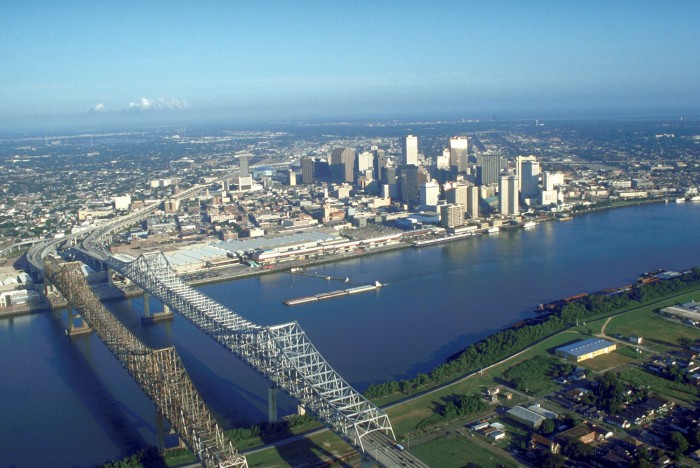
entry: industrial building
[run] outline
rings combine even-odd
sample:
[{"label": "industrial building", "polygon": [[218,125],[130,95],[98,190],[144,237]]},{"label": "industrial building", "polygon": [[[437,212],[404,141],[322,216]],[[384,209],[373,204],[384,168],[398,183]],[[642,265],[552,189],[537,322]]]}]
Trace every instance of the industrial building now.
[{"label": "industrial building", "polygon": [[519,406],[515,406],[506,412],[510,418],[522,424],[531,429],[538,429],[544,421],[547,418],[543,415],[526,408]]},{"label": "industrial building", "polygon": [[660,310],[660,314],[669,318],[673,318],[687,322],[700,323],[700,304],[693,301],[679,305],[666,307]]},{"label": "industrial building", "polygon": [[609,353],[615,350],[617,345],[614,343],[598,338],[589,338],[591,339],[584,340],[555,349],[555,354],[559,356],[575,362],[580,362],[600,355]]}]

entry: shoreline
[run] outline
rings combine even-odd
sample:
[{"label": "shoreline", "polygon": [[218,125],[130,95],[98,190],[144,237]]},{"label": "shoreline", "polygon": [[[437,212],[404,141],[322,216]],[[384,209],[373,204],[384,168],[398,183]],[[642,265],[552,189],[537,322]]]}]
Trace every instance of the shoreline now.
[{"label": "shoreline", "polygon": [[[396,244],[376,248],[368,251],[347,253],[320,258],[309,261],[296,261],[275,265],[268,269],[263,269],[259,267],[228,266],[206,271],[179,275],[187,284],[193,287],[198,287],[230,281],[240,280],[265,275],[288,272],[293,268],[306,268],[369,256],[413,247],[412,243],[400,241]],[[117,285],[111,286],[106,283],[100,283],[92,288],[98,297],[104,302],[108,302],[127,299],[141,296],[145,293],[139,287],[132,285]],[[39,305],[24,305],[12,310],[4,309],[0,310],[0,319],[8,318],[62,309],[66,306],[65,301],[48,298],[43,298],[43,303]],[[570,212],[568,219],[598,212],[652,204],[665,203],[667,199],[649,199],[632,202],[619,206],[600,206],[580,211]],[[553,216],[537,219],[538,222],[559,221],[563,219]]]}]

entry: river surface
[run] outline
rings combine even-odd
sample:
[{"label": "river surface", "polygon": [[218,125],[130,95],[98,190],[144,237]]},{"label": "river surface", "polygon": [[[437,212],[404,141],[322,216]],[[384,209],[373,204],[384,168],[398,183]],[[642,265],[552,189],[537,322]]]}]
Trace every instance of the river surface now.
[{"label": "river surface", "polygon": [[[625,208],[588,214],[566,222],[546,222],[532,229],[504,232],[418,249],[411,248],[310,268],[306,271],[349,279],[350,283],[282,273],[201,287],[202,291],[252,321],[264,325],[298,321],[321,353],[348,382],[361,391],[374,382],[412,377],[418,372],[427,372],[463,347],[533,313],[537,305],[575,294],[632,283],[643,272],[659,268],[684,269],[700,264],[700,204],[672,203]],[[154,407],[95,336],[65,337],[66,312],[53,312],[0,320],[0,466],[89,466],[120,457],[156,443]],[[140,298],[108,304],[110,309],[146,343],[154,347],[175,345],[200,393],[226,429],[265,420],[267,409],[267,385],[262,378],[178,315],[172,322],[141,327],[140,320],[143,302]],[[374,292],[290,307],[281,304],[288,299],[377,281],[387,285]],[[292,413],[296,407],[291,399],[279,396],[280,415]],[[151,298],[151,310],[158,310],[159,303]]]}]

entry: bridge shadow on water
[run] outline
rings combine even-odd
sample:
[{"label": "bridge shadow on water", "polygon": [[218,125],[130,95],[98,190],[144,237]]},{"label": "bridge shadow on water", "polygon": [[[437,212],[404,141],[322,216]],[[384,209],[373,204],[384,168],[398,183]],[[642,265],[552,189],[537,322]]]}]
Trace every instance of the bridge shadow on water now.
[{"label": "bridge shadow on water", "polygon": [[[51,312],[51,325],[48,330],[53,336],[46,338],[55,342],[62,337],[69,341],[63,348],[66,358],[52,358],[49,362],[86,409],[95,419],[107,438],[117,446],[123,456],[128,456],[140,450],[148,449],[151,445],[141,436],[140,431],[155,433],[155,408],[145,395],[139,404],[148,404],[151,409],[152,420],[150,422],[130,407],[125,405],[120,398],[115,397],[112,391],[99,376],[90,360],[80,348],[82,343],[87,352],[91,352],[91,335],[84,335],[71,338],[65,336],[66,323],[62,320],[63,311]],[[114,367],[121,369],[115,358],[105,348],[104,352],[114,359]],[[132,382],[135,389],[129,392],[141,391],[125,372],[125,377]],[[66,430],[71,431],[70,426]]]}]

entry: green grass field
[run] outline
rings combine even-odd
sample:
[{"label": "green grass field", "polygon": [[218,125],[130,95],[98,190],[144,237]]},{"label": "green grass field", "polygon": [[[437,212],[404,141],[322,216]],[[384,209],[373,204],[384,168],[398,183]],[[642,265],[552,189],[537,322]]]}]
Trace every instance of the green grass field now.
[{"label": "green grass field", "polygon": [[688,384],[678,383],[653,374],[637,367],[625,369],[621,373],[621,379],[637,386],[649,386],[651,391],[663,397],[667,397],[693,404],[697,404],[699,393],[698,387]]},{"label": "green grass field", "polygon": [[510,459],[505,457],[498,451],[489,446],[489,442],[473,440],[478,436],[473,437],[451,434],[451,435],[435,439],[416,447],[411,446],[411,451],[415,453],[424,461],[432,466],[439,467],[465,467],[470,463],[486,467],[494,467],[500,465],[508,467],[518,467],[517,463]]},{"label": "green grass field", "polygon": [[[660,351],[664,351],[671,347],[677,346],[677,339],[681,336],[686,336],[693,339],[700,339],[700,329],[667,320],[654,311],[661,308],[688,301],[694,298],[700,299],[700,291],[693,291],[653,305],[643,307],[611,318],[606,328],[606,334],[611,335],[619,333],[626,337],[633,335],[644,337],[645,341],[644,346]],[[604,319],[587,324],[592,327],[604,323]]]}]

